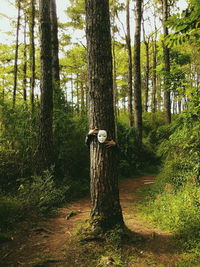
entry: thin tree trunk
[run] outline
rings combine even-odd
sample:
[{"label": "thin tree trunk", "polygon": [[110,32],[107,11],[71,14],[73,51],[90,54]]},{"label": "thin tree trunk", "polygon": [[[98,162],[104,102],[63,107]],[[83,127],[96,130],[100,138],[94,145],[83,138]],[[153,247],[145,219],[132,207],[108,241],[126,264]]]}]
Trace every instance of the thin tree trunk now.
[{"label": "thin tree trunk", "polygon": [[59,59],[59,51],[58,32],[57,13],[56,4],[56,0],[51,0],[50,12],[51,20],[51,29],[52,37],[51,35],[52,41],[52,73],[53,77],[54,95],[54,106],[55,108],[59,108],[61,106],[63,97],[60,86]]},{"label": "thin tree trunk", "polygon": [[[109,0],[86,0],[86,32],[88,52],[89,72],[89,81],[90,85],[89,92],[89,124],[91,129],[97,127],[97,128],[106,130],[109,138],[115,139],[116,134],[115,131],[114,108],[113,101],[113,80],[112,63],[111,40],[109,14]],[[100,228],[103,232],[123,224],[123,220],[122,213],[119,201],[119,197],[116,167],[117,167],[116,154],[112,148],[108,149],[102,144],[95,139],[92,142],[90,146],[90,154],[91,194],[91,225],[95,228]]]},{"label": "thin tree trunk", "polygon": [[77,101],[77,113],[81,112],[80,111],[79,102],[79,75],[77,72],[76,83],[76,87]]},{"label": "thin tree trunk", "polygon": [[73,74],[71,74],[71,80],[70,78],[71,82],[71,101],[72,105],[70,106],[72,106],[72,110],[73,110],[73,106],[74,96],[74,91],[73,93],[74,88],[72,87],[74,87],[73,80]]},{"label": "thin tree trunk", "polygon": [[178,103],[178,114],[180,114],[182,110],[181,108],[182,106],[181,100],[179,98]]},{"label": "thin tree trunk", "polygon": [[[168,47],[166,46],[164,42],[163,41],[163,45],[164,61],[165,67],[164,86],[164,106],[165,118],[167,122],[167,123],[171,123],[171,109],[170,90],[170,51]],[[167,37],[168,35],[168,29],[165,23],[167,22],[169,14],[169,5],[168,0],[163,0],[163,25],[164,37]]]},{"label": "thin tree trunk", "polygon": [[157,108],[157,102],[156,98],[157,88],[157,74],[156,70],[157,62],[157,47],[156,36],[154,41],[152,41],[153,49],[153,63],[152,80],[152,88],[153,86],[152,91],[152,112],[156,112]]},{"label": "thin tree trunk", "polygon": [[145,111],[148,112],[148,106],[149,90],[149,74],[150,70],[149,61],[149,42],[147,42],[145,43],[146,51],[146,65],[145,80],[145,84],[146,88],[145,93]]},{"label": "thin tree trunk", "polygon": [[115,36],[113,32],[113,42],[112,47],[113,63],[113,94],[114,108],[115,116],[116,120],[117,118],[118,113],[117,115],[118,104],[118,93],[117,88],[116,75],[117,77],[116,70],[116,61],[115,46]]},{"label": "thin tree trunk", "polygon": [[129,126],[132,127],[134,122],[133,115],[133,107],[132,103],[133,101],[132,76],[133,69],[132,64],[132,54],[131,45],[130,28],[130,0],[127,0],[126,3],[126,31],[127,29],[126,38],[126,43],[128,54],[128,104],[129,122]]},{"label": "thin tree trunk", "polygon": [[152,77],[152,97],[151,106],[152,112],[156,112],[157,110],[157,73],[156,69],[157,65],[157,30],[156,9],[154,5],[154,36],[153,34],[154,40],[152,37],[152,50],[153,54]]},{"label": "thin tree trunk", "polygon": [[160,112],[161,110],[162,101],[161,92],[161,80],[159,76],[157,78],[157,108]]},{"label": "thin tree trunk", "polygon": [[26,89],[27,85],[27,49],[26,34],[27,18],[26,14],[25,13],[25,18],[24,33],[24,57],[23,72],[23,98],[26,103],[27,100],[27,87]]},{"label": "thin tree trunk", "polygon": [[142,109],[141,88],[141,73],[140,52],[140,46],[141,46],[140,42],[141,28],[142,8],[142,0],[136,0],[135,3],[135,25],[134,46],[134,105],[135,109],[134,118],[134,122],[138,139],[139,145],[141,145],[142,141]]},{"label": "thin tree trunk", "polygon": [[31,110],[33,114],[34,108],[35,86],[35,43],[34,39],[35,39],[34,33],[35,23],[35,0],[31,0],[31,11],[29,25],[30,43],[30,68],[31,72],[30,85],[30,94]]},{"label": "thin tree trunk", "polygon": [[81,89],[81,114],[84,114],[85,108],[84,93],[84,88],[83,83],[82,81],[80,85]]},{"label": "thin tree trunk", "polygon": [[[4,103],[5,93],[5,88],[4,90],[5,86],[5,77],[3,74],[2,81],[2,91],[3,89],[2,94],[2,103]],[[4,68],[5,68],[5,67],[4,66]]]},{"label": "thin tree trunk", "polygon": [[13,96],[13,107],[15,106],[16,100],[17,83],[18,69],[18,58],[19,42],[19,38],[20,22],[20,17],[21,7],[20,0],[17,1],[18,11],[17,21],[16,38],[15,52],[14,69],[14,79]]},{"label": "thin tree trunk", "polygon": [[143,28],[143,35],[145,47],[146,57],[145,75],[145,94],[144,109],[147,113],[148,110],[148,106],[149,90],[149,75],[150,71],[149,54],[149,40],[150,38],[145,36],[144,20],[142,24]]},{"label": "thin tree trunk", "polygon": [[41,116],[40,132],[39,145],[39,151],[38,155],[39,159],[39,165],[40,171],[47,170],[45,169],[50,169],[53,163],[53,135],[52,131],[53,111],[53,96],[52,73],[52,62],[51,33],[50,10],[50,0],[39,0],[40,7],[39,5],[40,23],[40,35],[41,51],[40,55],[41,65]]}]

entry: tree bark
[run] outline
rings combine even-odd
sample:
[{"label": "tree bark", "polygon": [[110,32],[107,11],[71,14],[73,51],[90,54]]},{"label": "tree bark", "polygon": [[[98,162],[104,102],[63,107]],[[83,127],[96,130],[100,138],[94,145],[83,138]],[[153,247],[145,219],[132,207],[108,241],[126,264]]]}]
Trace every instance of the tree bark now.
[{"label": "tree bark", "polygon": [[[171,123],[171,109],[170,90],[170,49],[166,46],[164,42],[163,43],[164,62],[165,66],[164,85],[164,104],[165,120],[166,118],[167,123]],[[168,28],[165,23],[167,22],[169,15],[169,5],[168,0],[163,0],[163,27],[164,37],[167,37],[168,35]]]},{"label": "tree bark", "polygon": [[40,35],[41,51],[40,55],[41,65],[41,81],[40,85],[41,89],[41,122],[40,127],[39,150],[39,163],[40,171],[47,170],[45,169],[50,169],[53,163],[53,136],[52,132],[53,110],[53,96],[52,73],[52,62],[51,33],[50,10],[50,0],[39,0],[40,28]]},{"label": "tree bark", "polygon": [[149,49],[150,37],[146,37],[145,33],[144,22],[144,20],[142,24],[143,26],[143,35],[145,47],[146,57],[145,75],[145,94],[144,109],[147,113],[148,109],[148,105],[149,93],[149,75],[150,71],[149,54]]},{"label": "tree bark", "polygon": [[129,126],[132,127],[134,123],[133,114],[133,107],[132,103],[133,101],[132,76],[133,69],[132,64],[132,54],[131,45],[130,28],[130,10],[129,3],[130,5],[130,0],[127,0],[126,3],[126,24],[127,28],[126,39],[126,43],[128,54],[128,104],[129,122]]},{"label": "tree bark", "polygon": [[148,108],[149,92],[149,75],[150,71],[149,60],[149,41],[147,42],[145,42],[146,54],[146,64],[145,79],[145,84],[146,88],[145,93],[145,111],[148,112]]},{"label": "tree bark", "polygon": [[18,69],[18,58],[19,42],[19,35],[20,23],[20,19],[21,5],[20,0],[17,1],[18,11],[17,21],[16,38],[15,52],[14,69],[14,78],[13,95],[13,107],[15,106],[16,100],[17,83]]},{"label": "tree bark", "polygon": [[157,45],[156,38],[155,36],[155,40],[152,40],[153,50],[153,63],[152,80],[152,88],[153,86],[152,91],[152,112],[156,112],[157,108],[157,102],[156,98],[157,88],[157,74],[156,70],[157,62]]},{"label": "tree bark", "polygon": [[142,8],[142,0],[136,0],[135,3],[135,24],[134,45],[134,67],[133,71],[134,75],[134,105],[135,109],[134,116],[134,122],[138,139],[139,145],[143,144],[142,143],[142,109],[141,88],[141,75],[140,50],[140,42],[141,28]]},{"label": "tree bark", "polygon": [[30,43],[30,52],[29,50],[30,56],[30,68],[31,72],[30,85],[30,94],[31,110],[33,114],[34,108],[35,86],[35,43],[34,38],[35,38],[34,34],[35,22],[35,0],[31,0],[31,12],[29,21],[29,25]]},{"label": "tree bark", "polygon": [[84,93],[84,89],[83,82],[80,83],[81,93],[81,114],[84,114],[85,110],[85,104]]},{"label": "tree bark", "polygon": [[152,78],[152,104],[151,109],[152,107],[152,112],[156,112],[157,110],[157,73],[156,69],[157,65],[157,33],[156,16],[156,9],[154,6],[154,32],[155,32],[153,36],[154,36],[154,40],[152,37],[152,51],[153,55]]},{"label": "tree bark", "polygon": [[24,58],[23,69],[23,98],[26,103],[27,100],[27,87],[26,89],[27,85],[27,47],[26,36],[27,32],[26,34],[27,19],[26,12],[25,14],[25,18],[24,33],[24,55],[23,53]]},{"label": "tree bark", "polygon": [[[95,127],[106,130],[109,138],[115,139],[116,134],[115,131],[114,108],[113,103],[113,81],[112,64],[111,41],[109,11],[109,0],[86,0],[86,32],[88,52],[89,72],[89,82],[90,86],[89,91],[89,124],[91,129]],[[91,190],[91,224],[95,230],[95,228],[100,228],[103,232],[113,228],[119,225],[123,226],[123,219],[119,199],[118,185],[116,167],[116,154],[112,148],[107,149],[104,144],[99,143],[95,138],[90,145],[90,160]]]},{"label": "tree bark", "polygon": [[54,97],[54,106],[55,108],[59,108],[61,106],[63,97],[60,86],[60,79],[59,60],[59,51],[58,32],[57,12],[56,5],[56,0],[51,0],[50,9],[51,24],[51,28],[52,50],[52,73],[53,77]]},{"label": "tree bark", "polygon": [[113,31],[113,34],[112,39],[113,37],[112,48],[113,64],[113,95],[114,107],[115,117],[117,120],[118,112],[118,96],[117,85],[116,78],[117,74],[116,65],[116,61],[115,44],[115,34]]},{"label": "tree bark", "polygon": [[76,91],[77,99],[76,97],[77,101],[76,106],[78,108],[76,108],[78,115],[80,111],[79,100],[79,73],[77,73],[76,76]]},{"label": "tree bark", "polygon": [[72,112],[73,110],[74,104],[73,106],[74,102],[74,90],[73,92],[74,88],[74,83],[73,78],[73,74],[71,73],[70,81],[71,85],[71,102]]}]

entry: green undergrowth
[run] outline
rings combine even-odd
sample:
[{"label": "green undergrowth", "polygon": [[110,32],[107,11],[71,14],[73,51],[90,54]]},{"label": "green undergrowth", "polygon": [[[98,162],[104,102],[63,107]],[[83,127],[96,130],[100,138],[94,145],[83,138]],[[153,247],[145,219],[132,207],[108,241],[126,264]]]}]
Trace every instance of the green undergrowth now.
[{"label": "green undergrowth", "polygon": [[173,123],[170,130],[171,134],[161,142],[156,152],[163,155],[163,167],[160,174],[158,176],[155,184],[142,190],[147,195],[146,199],[139,204],[140,207],[145,216],[155,223],[157,225],[174,233],[179,241],[181,246],[185,249],[186,253],[185,259],[181,260],[179,266],[200,266],[196,264],[200,261],[200,176],[200,152],[199,148],[200,140],[199,107],[195,107],[197,108],[184,113],[176,120]]},{"label": "green undergrowth", "polygon": [[13,194],[0,194],[0,214],[1,218],[0,223],[0,243],[11,239],[13,231],[20,230],[20,226],[21,222],[32,221],[37,221],[40,219],[48,217],[53,215],[55,210],[58,207],[62,206],[62,204],[70,201],[85,195],[85,192],[88,192],[88,187],[82,184],[82,189],[77,194],[77,186],[81,186],[79,182],[73,183],[68,182],[68,184],[63,183],[58,186],[53,175],[51,171],[45,171],[42,175],[38,176],[32,176],[30,180],[24,179],[18,179],[19,186],[17,191]]}]

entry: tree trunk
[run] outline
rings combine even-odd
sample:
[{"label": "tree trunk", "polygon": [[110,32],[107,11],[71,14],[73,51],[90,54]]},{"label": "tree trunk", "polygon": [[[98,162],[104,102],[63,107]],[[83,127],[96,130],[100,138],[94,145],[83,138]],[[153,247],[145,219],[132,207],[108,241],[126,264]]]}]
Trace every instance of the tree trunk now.
[{"label": "tree trunk", "polygon": [[153,49],[153,63],[152,80],[152,88],[153,86],[152,91],[152,112],[156,112],[157,108],[157,102],[156,98],[157,88],[157,75],[156,71],[157,61],[157,47],[156,36],[154,41],[152,41]]},{"label": "tree trunk", "polygon": [[149,49],[150,37],[148,37],[145,35],[144,20],[142,24],[143,28],[143,35],[145,47],[146,57],[145,75],[145,94],[144,109],[147,113],[148,110],[148,106],[149,90],[149,75],[150,71],[149,54]]},{"label": "tree trunk", "polygon": [[147,42],[145,42],[146,54],[146,64],[145,79],[145,84],[146,88],[145,93],[145,111],[148,112],[148,106],[149,90],[149,74],[150,70],[149,61],[149,41]]},{"label": "tree trunk", "polygon": [[30,67],[31,71],[30,86],[30,98],[31,106],[32,114],[34,110],[34,106],[35,84],[35,43],[34,38],[35,38],[34,34],[35,20],[35,0],[31,0],[31,11],[29,23],[30,42]]},{"label": "tree trunk", "polygon": [[41,64],[41,84],[40,82],[41,90],[41,123],[40,128],[39,149],[39,159],[40,171],[48,169],[52,166],[53,162],[53,136],[52,132],[53,98],[52,72],[51,35],[50,9],[50,0],[39,0],[40,28],[40,36],[41,52],[40,56]]},{"label": "tree trunk", "polygon": [[116,68],[116,62],[115,45],[115,35],[113,32],[113,41],[112,48],[113,64],[113,93],[114,109],[115,117],[117,120],[118,111],[117,113],[118,107],[118,93],[117,88],[116,75],[117,77],[116,71],[117,73]]},{"label": "tree trunk", "polygon": [[71,75],[71,79],[70,77],[71,85],[71,101],[72,111],[73,109],[74,95],[74,91],[73,93],[74,88],[73,75],[72,73]]},{"label": "tree trunk", "polygon": [[180,98],[178,101],[178,113],[179,115],[182,111],[182,102]]},{"label": "tree trunk", "polygon": [[26,103],[27,100],[27,87],[26,89],[27,85],[27,49],[26,34],[27,18],[26,14],[25,13],[25,18],[24,33],[24,56],[23,71],[23,98]]},{"label": "tree trunk", "polygon": [[133,107],[132,103],[133,99],[132,78],[132,57],[131,43],[130,30],[130,10],[129,3],[130,5],[130,0],[127,0],[126,3],[126,24],[127,28],[126,39],[126,43],[128,54],[128,104],[129,122],[129,126],[132,127],[134,122],[133,115]]},{"label": "tree trunk", "polygon": [[81,114],[84,114],[85,110],[85,105],[84,92],[84,88],[83,83],[82,81],[80,85],[81,89]]},{"label": "tree trunk", "polygon": [[[168,123],[171,123],[171,110],[170,91],[170,51],[168,47],[166,46],[164,42],[163,43],[164,62],[165,66],[164,87],[164,106],[165,118]],[[169,14],[169,7],[168,0],[163,0],[163,25],[164,37],[167,37],[168,35],[168,29],[165,23],[167,22]]]},{"label": "tree trunk", "polygon": [[76,89],[77,101],[76,105],[77,107],[77,111],[78,115],[80,111],[79,102],[79,73],[77,73],[76,76],[77,76],[76,79]]},{"label": "tree trunk", "polygon": [[156,88],[157,94],[157,102],[156,100],[157,104],[157,108],[160,112],[161,110],[162,102],[161,89],[162,85],[161,84],[161,80],[160,76],[157,76],[157,90]]},{"label": "tree trunk", "polygon": [[151,106],[152,112],[156,112],[157,110],[157,77],[157,73],[156,69],[157,65],[157,28],[156,11],[157,13],[155,6],[154,7],[154,36],[153,34],[154,40],[152,37],[152,51],[153,55],[152,76],[152,99]]},{"label": "tree trunk", "polygon": [[21,7],[20,0],[17,1],[18,11],[17,21],[16,38],[15,52],[14,69],[14,78],[13,95],[13,107],[15,106],[16,100],[17,83],[18,67],[18,58],[19,42],[19,37],[20,21],[20,17]]},{"label": "tree trunk", "polygon": [[52,41],[52,73],[53,77],[54,97],[54,106],[55,108],[59,108],[61,105],[61,99],[63,98],[60,86],[60,82],[59,63],[59,51],[58,32],[57,14],[56,5],[56,0],[51,0],[50,10],[51,24],[51,29],[52,37],[51,35]]},{"label": "tree trunk", "polygon": [[[113,103],[113,81],[112,64],[111,41],[109,14],[109,0],[86,0],[86,33],[88,49],[89,75],[89,82],[90,86],[89,91],[89,121],[90,129],[95,127],[106,130],[109,138],[115,139],[116,134],[115,131],[114,108]],[[123,226],[123,219],[119,199],[117,176],[117,170],[116,153],[113,148],[107,149],[103,143],[102,145],[96,139],[91,142],[90,149],[90,154],[91,194],[91,224],[94,229],[99,228],[104,232],[119,225]]]},{"label": "tree trunk", "polygon": [[134,121],[135,125],[139,144],[140,146],[142,142],[142,109],[141,88],[141,77],[140,48],[140,40],[141,30],[142,6],[142,0],[136,0],[135,3],[135,25],[134,46],[134,108],[135,106]]}]

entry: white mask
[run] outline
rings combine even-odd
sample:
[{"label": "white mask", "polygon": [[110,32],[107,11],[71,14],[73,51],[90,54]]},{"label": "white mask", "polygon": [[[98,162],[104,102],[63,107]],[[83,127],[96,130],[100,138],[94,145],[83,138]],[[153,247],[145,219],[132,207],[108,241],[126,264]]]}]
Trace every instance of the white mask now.
[{"label": "white mask", "polygon": [[97,138],[100,143],[104,143],[107,138],[107,132],[104,130],[99,130],[97,137]]}]

